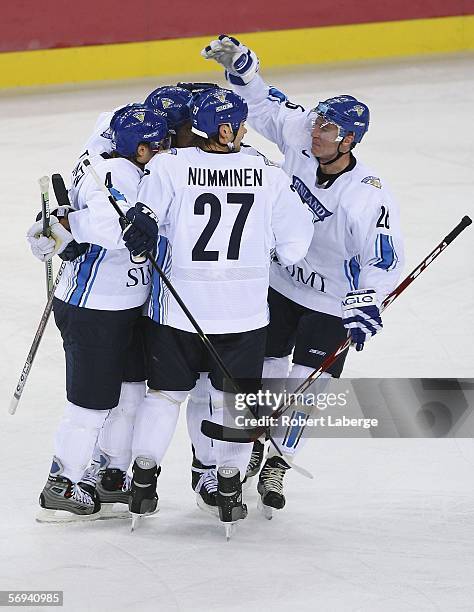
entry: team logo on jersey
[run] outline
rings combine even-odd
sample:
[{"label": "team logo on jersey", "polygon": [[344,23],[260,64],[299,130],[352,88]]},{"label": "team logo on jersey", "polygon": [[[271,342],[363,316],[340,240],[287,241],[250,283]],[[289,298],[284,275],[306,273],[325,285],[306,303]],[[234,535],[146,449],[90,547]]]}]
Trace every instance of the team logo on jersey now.
[{"label": "team logo on jersey", "polygon": [[382,184],[379,178],[373,176],[369,176],[364,178],[361,182],[364,183],[369,184],[379,189],[383,188],[382,187]]},{"label": "team logo on jersey", "polygon": [[226,102],[226,93],[224,92],[220,93],[218,93],[214,94],[217,99],[221,102],[223,103]]},{"label": "team logo on jersey", "polygon": [[293,176],[293,181],[292,186],[298,194],[303,202],[308,205],[314,214],[314,222],[322,221],[333,214],[332,212],[328,210],[310,190],[300,178],[294,175]]},{"label": "team logo on jersey", "polygon": [[354,110],[357,114],[360,118],[361,117],[365,110],[363,106],[359,105],[355,105],[352,110]]},{"label": "team logo on jersey", "polygon": [[145,118],[145,113],[143,112],[136,112],[138,113],[134,113],[133,115],[138,121],[143,122]]},{"label": "team logo on jersey", "polygon": [[162,100],[162,105],[164,109],[166,109],[173,105],[173,101],[169,99],[165,98],[163,99]]}]

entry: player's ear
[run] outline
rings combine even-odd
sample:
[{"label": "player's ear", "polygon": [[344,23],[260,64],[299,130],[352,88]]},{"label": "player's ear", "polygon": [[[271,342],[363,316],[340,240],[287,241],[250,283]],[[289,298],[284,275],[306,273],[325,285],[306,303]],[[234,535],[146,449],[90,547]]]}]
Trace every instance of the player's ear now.
[{"label": "player's ear", "polygon": [[342,144],[349,147],[349,149],[352,145],[354,141],[354,134],[351,132],[344,137],[341,144]]},{"label": "player's ear", "polygon": [[227,144],[227,143],[232,141],[233,133],[231,127],[227,124],[223,124],[219,126],[219,139],[222,144]]}]

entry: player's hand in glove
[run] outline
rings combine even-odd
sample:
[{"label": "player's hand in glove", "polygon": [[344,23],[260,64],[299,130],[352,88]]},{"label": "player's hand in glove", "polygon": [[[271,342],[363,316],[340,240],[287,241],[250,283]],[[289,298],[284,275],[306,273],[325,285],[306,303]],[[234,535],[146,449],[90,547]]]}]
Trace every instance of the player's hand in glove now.
[{"label": "player's hand in glove", "polygon": [[43,234],[43,225],[41,213],[37,216],[37,220],[29,229],[27,233],[27,238],[33,253],[40,261],[44,262],[50,259],[56,254],[61,254],[73,240],[73,237],[69,230],[61,224],[60,219],[66,218],[70,211],[73,210],[71,206],[62,206],[51,213],[49,225],[49,237]]},{"label": "player's hand in glove", "polygon": [[123,239],[127,248],[134,256],[138,256],[146,252],[153,252],[156,246],[158,235],[158,220],[152,210],[147,206],[141,203],[138,203],[127,211],[126,216],[130,224],[125,227],[123,234]]},{"label": "player's hand in glove", "polygon": [[213,59],[224,67],[226,72],[226,77],[232,84],[239,85],[245,85],[249,83],[258,71],[259,67],[259,61],[255,53],[242,44],[235,38],[225,35],[220,35],[218,39],[210,42],[210,44],[201,51],[201,55],[206,59]]},{"label": "player's hand in glove", "polygon": [[364,347],[364,343],[381,330],[383,326],[376,298],[376,292],[372,289],[363,289],[347,293],[342,302],[342,317],[343,325],[349,330],[352,341],[355,346],[357,351],[361,351]]}]

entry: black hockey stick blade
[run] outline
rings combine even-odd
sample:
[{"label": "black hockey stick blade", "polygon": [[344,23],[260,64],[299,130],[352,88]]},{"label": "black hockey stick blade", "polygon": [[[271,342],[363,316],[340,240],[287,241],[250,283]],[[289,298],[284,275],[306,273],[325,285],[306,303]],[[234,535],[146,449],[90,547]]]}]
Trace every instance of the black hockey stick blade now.
[{"label": "black hockey stick blade", "polygon": [[71,206],[70,202],[67,189],[64,182],[63,177],[57,173],[52,175],[52,182],[53,188],[55,195],[57,201],[60,206]]},{"label": "black hockey stick blade", "polygon": [[229,427],[225,427],[219,424],[204,419],[201,424],[201,432],[207,437],[217,440],[229,442],[247,443],[254,442],[262,433],[262,429],[265,431],[265,428],[246,429],[240,429]]}]

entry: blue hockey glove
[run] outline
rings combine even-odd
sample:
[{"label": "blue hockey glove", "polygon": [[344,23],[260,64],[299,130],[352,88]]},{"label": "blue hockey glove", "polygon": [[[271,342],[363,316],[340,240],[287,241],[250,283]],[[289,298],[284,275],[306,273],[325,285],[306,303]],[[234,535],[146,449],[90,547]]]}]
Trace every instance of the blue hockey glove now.
[{"label": "blue hockey glove", "polygon": [[134,256],[142,255],[145,252],[153,252],[156,246],[158,235],[158,221],[155,214],[149,207],[141,203],[138,203],[127,211],[126,216],[130,224],[124,228],[123,237],[125,245]]},{"label": "blue hockey glove", "polygon": [[349,330],[352,341],[355,346],[357,351],[361,351],[364,347],[364,343],[381,330],[383,326],[379,310],[376,299],[376,292],[372,289],[362,289],[348,293],[342,302],[342,319],[344,327]]},{"label": "blue hockey glove", "polygon": [[235,38],[225,35],[220,35],[218,39],[212,41],[201,51],[201,55],[206,59],[213,59],[224,67],[226,72],[226,77],[229,82],[236,85],[246,85],[252,80],[259,69],[259,60],[255,53],[242,44]]}]

